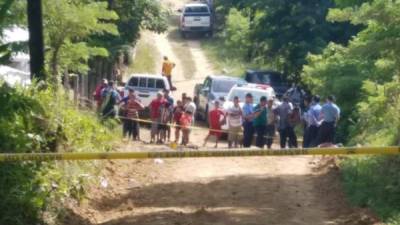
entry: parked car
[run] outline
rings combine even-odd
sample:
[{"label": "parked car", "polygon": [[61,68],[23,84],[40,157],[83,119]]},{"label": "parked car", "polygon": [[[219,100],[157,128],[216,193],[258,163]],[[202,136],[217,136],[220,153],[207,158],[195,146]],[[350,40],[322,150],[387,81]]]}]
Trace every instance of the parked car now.
[{"label": "parked car", "polygon": [[203,33],[211,36],[213,32],[213,20],[212,11],[209,6],[209,4],[203,3],[191,3],[185,5],[182,10],[178,10],[181,12],[180,23],[180,33],[184,39],[188,33]]},{"label": "parked car", "polygon": [[216,100],[222,97],[226,97],[230,90],[234,85],[243,85],[247,83],[246,81],[240,78],[221,75],[219,76],[213,75],[205,78],[204,82],[201,84],[196,84],[194,94],[195,98],[194,99],[197,106],[197,117],[206,121],[208,120],[208,114],[210,108],[211,110],[213,106],[212,101]]},{"label": "parked car", "polygon": [[148,115],[148,111],[149,111],[148,107],[152,100],[156,98],[158,92],[165,90],[170,90],[170,86],[166,77],[160,75],[142,74],[133,74],[129,79],[125,87],[125,96],[127,96],[128,89],[131,88],[134,90],[137,97],[145,107],[145,111],[142,115]]},{"label": "parked car", "polygon": [[263,84],[265,84],[271,86],[274,90],[277,96],[280,97],[284,95],[289,88],[289,85],[283,74],[280,73],[275,71],[259,70],[247,70],[245,76],[245,80],[250,83]]},{"label": "parked car", "polygon": [[[261,97],[264,96],[268,98],[266,99],[271,99],[271,98],[275,99],[275,100],[274,104],[277,106],[281,103],[276,99],[276,95],[274,90],[271,86],[267,85],[260,84],[248,83],[249,84],[241,85],[236,85],[232,87],[226,98],[226,100],[223,105],[223,110],[226,111],[233,106],[233,100],[236,95],[239,99],[240,103],[240,107],[244,107],[243,106],[245,102],[245,97],[248,93],[252,94],[254,102],[254,106],[258,103]],[[229,125],[225,124],[222,127],[223,130],[227,130]]]}]

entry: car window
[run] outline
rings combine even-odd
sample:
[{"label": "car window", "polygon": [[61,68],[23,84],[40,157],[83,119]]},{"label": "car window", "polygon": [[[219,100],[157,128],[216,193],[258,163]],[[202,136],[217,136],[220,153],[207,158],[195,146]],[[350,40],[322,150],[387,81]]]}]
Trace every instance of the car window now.
[{"label": "car window", "polygon": [[139,85],[138,86],[142,88],[147,88],[147,78],[142,77],[142,78],[139,79]]},{"label": "car window", "polygon": [[273,84],[279,84],[283,82],[283,80],[280,74],[276,73],[275,73],[263,72],[265,73],[261,73],[251,74],[250,79],[251,80],[250,82],[258,83]]},{"label": "car window", "polygon": [[147,85],[148,88],[155,88],[156,84],[156,79],[152,78],[148,78]]},{"label": "car window", "polygon": [[209,12],[208,7],[204,6],[194,6],[190,7],[186,7],[185,12],[186,13],[207,13]]},{"label": "car window", "polygon": [[228,97],[228,101],[233,101],[234,96],[238,96],[240,101],[243,102],[245,101],[245,97],[247,93],[251,93],[252,94],[254,103],[258,103],[261,97],[264,96],[268,98],[269,97],[274,96],[272,95],[274,94],[269,91],[251,90],[238,89],[234,89],[229,95]]},{"label": "car window", "polygon": [[223,92],[228,93],[233,86],[239,82],[235,80],[214,80],[213,85],[212,83],[212,88],[213,92]]},{"label": "car window", "polygon": [[156,79],[156,88],[159,89],[165,89],[165,85],[163,80],[161,79]]},{"label": "car window", "polygon": [[278,84],[283,82],[281,76],[277,74],[271,74],[270,77],[271,83],[278,83]]},{"label": "car window", "polygon": [[130,79],[128,85],[130,86],[137,87],[139,82],[139,78],[138,77],[134,77]]}]

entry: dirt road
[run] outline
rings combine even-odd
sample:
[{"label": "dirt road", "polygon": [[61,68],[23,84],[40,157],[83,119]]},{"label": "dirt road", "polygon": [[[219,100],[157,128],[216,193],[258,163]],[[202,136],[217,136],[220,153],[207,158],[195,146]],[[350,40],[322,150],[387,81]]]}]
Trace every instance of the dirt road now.
[{"label": "dirt road", "polygon": [[[344,199],[338,180],[338,172],[329,160],[310,157],[255,157],[251,158],[217,158],[150,160],[110,161],[103,172],[102,178],[89,192],[88,199],[79,204],[71,202],[68,207],[69,211],[65,225],[134,225],[199,225],[203,224],[218,225],[252,225],[281,224],[285,225],[342,224],[374,224],[369,217],[360,217],[358,212],[349,207]],[[161,67],[162,55],[167,55],[178,64],[174,71],[173,78],[178,89],[174,94],[178,98],[183,91],[191,95],[195,83],[200,81],[207,75],[213,73],[211,66],[202,52],[199,43],[194,40],[182,40],[178,38],[173,28],[168,34],[154,34],[155,43],[160,53],[158,67]],[[134,143],[120,148],[120,151],[137,150],[171,150],[164,146],[154,146]],[[195,131],[192,135],[192,143],[200,145],[207,131]],[[169,5],[172,9],[180,4],[178,0],[168,0]],[[148,131],[142,130],[142,139],[148,139]],[[196,59],[194,65],[187,65],[193,62],[187,60],[188,56]]]}]

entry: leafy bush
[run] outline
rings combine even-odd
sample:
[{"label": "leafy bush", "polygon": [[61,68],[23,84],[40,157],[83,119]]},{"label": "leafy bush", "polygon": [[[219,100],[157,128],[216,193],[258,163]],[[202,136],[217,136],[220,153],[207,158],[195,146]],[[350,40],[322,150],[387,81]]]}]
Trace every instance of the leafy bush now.
[{"label": "leafy bush", "polygon": [[[26,89],[20,88],[15,89],[3,84],[0,87],[0,137],[0,152],[53,152],[106,151],[112,148],[114,137],[113,132],[102,126],[94,114],[89,112],[79,110],[66,97],[62,91],[55,92],[51,89],[40,91],[34,87]],[[0,163],[0,206],[2,210],[0,218],[0,224],[11,224],[15,225],[32,224],[54,224],[62,205],[66,199],[71,197],[80,199],[84,196],[86,184],[91,181],[102,166],[101,162],[34,162]]]},{"label": "leafy bush", "polygon": [[400,157],[356,157],[348,158],[341,162],[341,166],[343,171],[343,181],[346,192],[352,202],[357,205],[363,207],[368,207],[374,210],[383,220],[389,224],[397,225],[400,224],[400,172]]},{"label": "leafy bush", "polygon": [[235,8],[232,8],[226,18],[226,27],[223,35],[225,40],[225,44],[235,52],[237,56],[245,57],[247,51],[251,44],[250,37],[250,18],[245,16],[243,12],[240,11]]}]

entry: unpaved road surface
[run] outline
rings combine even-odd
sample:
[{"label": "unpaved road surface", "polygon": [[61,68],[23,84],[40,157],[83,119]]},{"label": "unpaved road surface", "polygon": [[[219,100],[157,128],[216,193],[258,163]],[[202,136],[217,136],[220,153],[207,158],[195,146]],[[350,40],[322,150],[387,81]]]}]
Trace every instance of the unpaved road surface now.
[{"label": "unpaved road surface", "polygon": [[[69,202],[66,225],[202,225],[257,225],[280,224],[284,225],[343,224],[373,224],[374,220],[360,211],[350,208],[344,198],[338,180],[338,172],[331,160],[309,157],[245,157],[241,158],[216,158],[110,161],[103,172],[101,182],[95,183],[90,191],[87,199],[80,203]],[[178,64],[173,73],[173,79],[178,90],[173,95],[178,98],[183,91],[191,95],[195,84],[202,81],[205,76],[215,72],[201,50],[199,42],[194,40],[171,39],[170,33],[164,34],[152,34],[160,55],[158,65],[161,70],[162,55],[167,55]],[[136,142],[122,145],[119,151],[148,151],[159,150],[172,151],[166,146],[156,146]],[[195,58],[195,65],[189,68],[182,64],[187,56],[178,54],[173,50],[180,45]],[[191,143],[200,145],[208,131],[197,130],[192,133]],[[183,2],[176,0],[163,1],[175,10]],[[147,129],[142,129],[141,134],[142,140],[147,140],[149,135]],[[221,142],[220,146],[224,147],[227,145]]]}]

